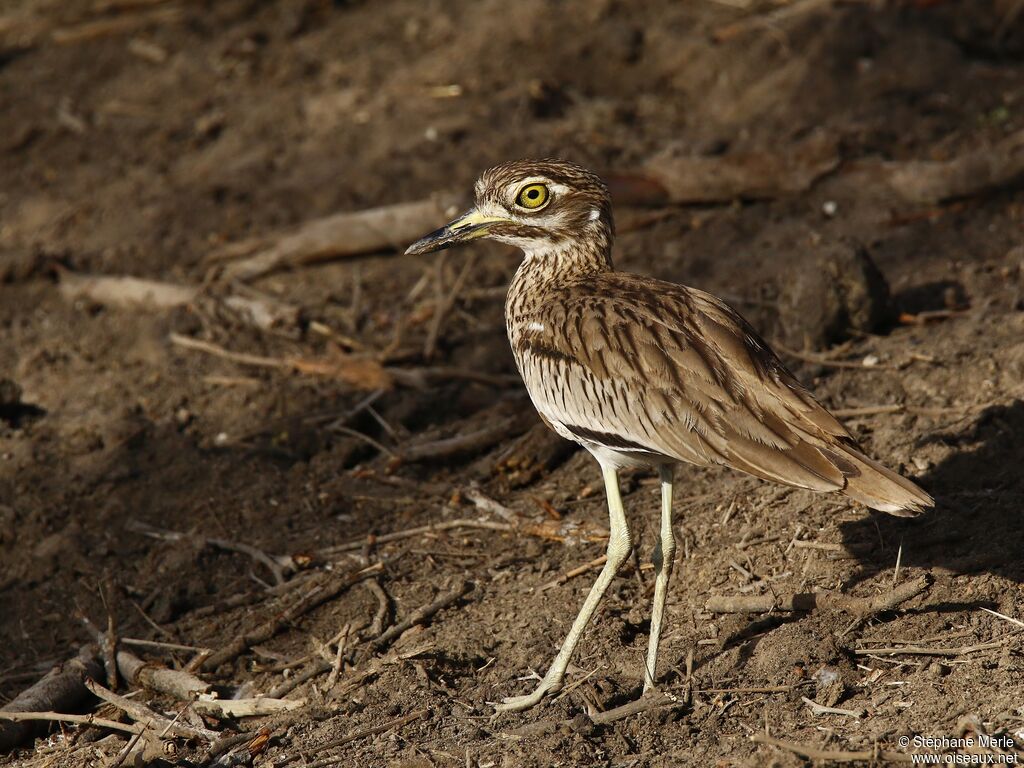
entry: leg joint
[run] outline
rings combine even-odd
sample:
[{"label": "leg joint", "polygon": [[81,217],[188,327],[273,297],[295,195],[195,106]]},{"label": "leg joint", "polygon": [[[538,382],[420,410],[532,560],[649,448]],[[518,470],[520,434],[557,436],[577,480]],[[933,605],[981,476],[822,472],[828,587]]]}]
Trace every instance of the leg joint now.
[{"label": "leg joint", "polygon": [[624,563],[629,557],[632,550],[632,540],[628,535],[617,539],[610,540],[607,550],[607,556],[608,562],[613,564],[616,568]]}]

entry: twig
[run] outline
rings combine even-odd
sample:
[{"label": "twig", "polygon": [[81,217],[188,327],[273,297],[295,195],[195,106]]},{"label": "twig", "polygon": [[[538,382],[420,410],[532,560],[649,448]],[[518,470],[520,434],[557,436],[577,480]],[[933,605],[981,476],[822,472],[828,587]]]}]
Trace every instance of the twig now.
[{"label": "twig", "polygon": [[61,296],[70,301],[85,299],[96,304],[123,309],[137,309],[147,311],[159,311],[200,304],[221,305],[231,311],[238,320],[262,330],[284,330],[294,335],[302,322],[301,308],[264,296],[229,295],[225,297],[206,295],[199,286],[163,282],[125,275],[114,276],[79,274],[62,269],[59,274]]},{"label": "twig", "polygon": [[210,650],[204,647],[187,645],[161,641],[157,641],[135,638],[123,637],[119,639],[121,644],[156,650],[177,651],[182,652],[199,653]]},{"label": "twig", "polygon": [[224,648],[208,657],[202,665],[202,669],[215,669],[244,653],[252,646],[269,640],[298,618],[324,603],[333,599],[360,581],[381,572],[383,568],[382,564],[378,563],[367,568],[327,579],[306,595],[276,617],[265,622],[252,631],[239,635]]},{"label": "twig", "polygon": [[110,720],[89,715],[80,715],[68,714],[50,711],[14,711],[0,710],[0,720],[7,720],[13,722],[48,721],[67,722],[88,726],[105,728],[135,734],[141,733],[143,727]]},{"label": "twig", "polygon": [[789,357],[827,367],[838,368],[849,370],[867,371],[888,370],[898,370],[898,366],[890,364],[878,363],[867,365],[863,362],[835,360],[822,355],[811,352],[794,350],[776,341],[772,345],[780,352]]},{"label": "twig", "polygon": [[546,583],[540,586],[538,591],[543,592],[554,587],[562,585],[571,579],[584,574],[594,569],[604,565],[607,560],[607,555],[603,555],[568,571],[553,580]]},{"label": "twig", "polygon": [[858,719],[864,716],[865,712],[863,709],[858,711],[832,707],[822,705],[802,695],[801,699],[810,709],[814,715],[833,714],[853,717]]},{"label": "twig", "polygon": [[713,33],[713,38],[716,42],[723,43],[755,29],[772,27],[797,16],[812,12],[820,8],[825,8],[834,4],[837,0],[796,0],[796,2],[784,5],[764,14],[756,14],[718,28]]},{"label": "twig", "polygon": [[478,508],[483,511],[491,513],[511,523],[518,521],[519,517],[514,510],[487,496],[477,488],[471,487],[462,490],[461,494]]},{"label": "twig", "polygon": [[990,614],[1024,629],[1024,621],[1019,620],[999,612],[983,607],[980,609]]},{"label": "twig", "polygon": [[202,545],[246,555],[265,566],[272,574],[275,584],[280,585],[286,581],[286,575],[295,570],[295,563],[290,556],[272,556],[249,544],[185,533],[158,528],[136,520],[130,520],[125,523],[125,529],[156,539],[168,541],[196,541]]},{"label": "twig", "polygon": [[318,658],[312,661],[308,667],[301,672],[293,675],[283,682],[269,691],[268,696],[272,698],[278,699],[282,698],[300,685],[332,669],[332,665],[324,659]]},{"label": "twig", "polygon": [[403,620],[392,626],[371,642],[369,646],[370,651],[377,652],[413,626],[423,623],[435,614],[455,603],[474,588],[473,582],[462,580],[452,588],[438,596],[435,600],[428,604],[419,608]]},{"label": "twig", "polygon": [[705,606],[706,610],[715,613],[766,613],[774,611],[801,611],[838,609],[861,618],[894,609],[904,602],[924,592],[931,585],[931,578],[927,573],[881,595],[869,597],[854,597],[833,592],[800,593],[786,596],[767,595],[739,596],[714,596],[708,599]]},{"label": "twig", "polygon": [[443,261],[438,259],[438,300],[436,301],[430,327],[424,343],[424,359],[428,361],[435,355],[438,340],[445,321],[463,288],[470,273],[476,263],[476,254],[474,253],[467,258],[459,274],[447,294],[443,294],[441,280],[443,273]]},{"label": "twig", "polygon": [[712,688],[694,689],[693,694],[754,694],[790,692],[798,688],[803,685],[810,685],[815,681],[809,680],[801,683],[786,685],[771,686],[749,687],[723,688]]},{"label": "twig", "polygon": [[903,404],[884,405],[844,408],[833,409],[830,411],[836,418],[853,418],[863,416],[886,414],[895,414],[905,412],[906,408]]},{"label": "twig", "polygon": [[390,620],[392,610],[392,606],[390,598],[377,579],[370,579],[363,583],[378,601],[378,607],[369,629],[370,636],[377,637],[381,635],[386,629],[386,625]]},{"label": "twig", "polygon": [[787,152],[778,151],[734,153],[718,156],[677,155],[669,151],[659,153],[646,163],[640,178],[649,182],[654,190],[660,187],[661,194],[647,202],[685,204],[731,202],[735,200],[771,199],[806,191],[820,178],[837,167],[840,159],[836,137],[823,132],[815,132]]},{"label": "twig", "polygon": [[521,384],[521,379],[515,374],[495,374],[449,366],[431,366],[420,368],[401,368],[387,367],[387,371],[393,378],[396,383],[413,388],[423,389],[433,384],[449,381],[464,381],[497,387],[517,386]]},{"label": "twig", "polygon": [[376,361],[370,358],[349,356],[328,360],[312,360],[292,357],[278,358],[231,351],[212,343],[171,332],[169,339],[172,344],[187,349],[204,353],[243,365],[287,371],[339,380],[360,389],[373,390],[391,387],[392,379],[388,372]]},{"label": "twig", "polygon": [[177,7],[155,9],[147,13],[138,13],[86,22],[73,26],[54,29],[50,35],[53,42],[59,45],[68,45],[111,36],[130,33],[147,26],[173,23],[185,18],[182,9]]},{"label": "twig", "polygon": [[159,714],[141,703],[117,694],[92,680],[86,680],[85,685],[94,695],[120,709],[133,720],[143,725],[147,725],[162,736],[167,735],[182,738],[197,738],[212,742],[220,736],[217,732],[207,729],[201,729],[182,723],[173,721]]},{"label": "twig", "polygon": [[[334,662],[330,666],[330,673],[325,683],[325,690],[329,691],[333,688],[343,668],[349,637],[351,633],[351,623],[346,623],[337,638],[337,647]],[[383,622],[378,623],[377,618],[382,616],[380,610],[371,625],[371,632],[377,627],[375,634],[380,634],[383,628]],[[365,584],[376,584],[382,595],[384,591],[375,580],[370,580]],[[385,602],[382,607],[386,610],[389,606],[385,594]]]},{"label": "twig", "polygon": [[442,224],[450,217],[456,198],[442,195],[436,198],[352,212],[346,212],[308,221],[291,231],[232,244],[209,256],[208,261],[223,261],[247,257],[222,267],[221,278],[227,281],[237,280],[247,282],[274,272],[362,254],[391,250],[400,253],[405,244]]},{"label": "twig", "polygon": [[601,725],[607,724],[648,711],[665,708],[679,708],[686,705],[681,699],[665,692],[655,691],[616,708],[602,712],[590,714],[589,718],[594,724]]},{"label": "twig", "polygon": [[[427,717],[431,714],[429,709],[422,709],[380,724],[358,729],[344,736],[328,742],[318,747],[319,752],[339,747],[358,740],[404,726]],[[303,768],[320,768],[351,760],[351,756],[326,758],[309,763]]]},{"label": "twig", "polygon": [[134,735],[116,757],[110,764],[110,768],[119,768],[131,754],[135,751],[139,741],[143,738],[145,734],[149,729],[149,724],[144,724],[138,733]]},{"label": "twig", "polygon": [[959,656],[986,650],[1000,648],[1015,637],[1017,632],[997,640],[984,643],[948,648],[935,648],[917,645],[908,645],[896,647],[870,648],[857,648],[852,651],[857,655],[917,655],[951,657]]},{"label": "twig", "polygon": [[523,521],[518,524],[504,523],[486,520],[457,519],[417,527],[387,534],[365,536],[352,541],[319,550],[319,554],[326,556],[361,550],[368,544],[378,545],[408,538],[462,528],[490,530],[509,533],[513,532],[552,541],[564,542],[573,539],[596,542],[608,540],[608,529],[580,525],[573,528],[563,521],[550,520],[539,523]]},{"label": "twig", "polygon": [[1024,130],[1018,130],[995,144],[969,151],[945,161],[913,161],[882,164],[884,183],[904,201],[915,204],[933,204],[952,199],[962,199],[1002,187],[1018,178],[1024,170]]},{"label": "twig", "polygon": [[842,544],[795,539],[791,542],[791,546],[796,548],[820,550],[825,551],[843,553],[848,552]]},{"label": "twig", "polygon": [[369,543],[377,545],[428,534],[464,528],[473,529],[482,529],[503,532],[511,532],[516,530],[516,526],[506,523],[491,521],[464,519],[459,519],[429,524],[387,534],[364,536],[352,541],[318,550],[321,555],[332,555],[348,552],[361,550]]},{"label": "twig", "polygon": [[400,459],[411,462],[442,459],[458,454],[482,450],[524,431],[527,427],[522,417],[517,415],[475,431],[445,439],[416,443],[403,447],[400,452]]},{"label": "twig", "polygon": [[848,762],[884,762],[911,763],[915,761],[912,755],[879,749],[856,751],[824,750],[775,738],[767,734],[757,733],[750,737],[753,742],[778,747],[813,761]]},{"label": "twig", "polygon": [[123,678],[133,685],[143,687],[169,695],[181,701],[190,701],[198,694],[206,693],[212,686],[185,670],[170,669],[146,662],[125,650],[119,650],[117,654],[118,668]]},{"label": "twig", "polygon": [[99,639],[100,648],[108,685],[112,688],[118,687],[118,673],[116,659],[117,639],[115,621],[113,609],[108,600],[109,589],[105,590],[101,586],[100,591],[101,599],[107,612],[107,626],[106,630]]},{"label": "twig", "polygon": [[206,695],[202,695],[192,704],[193,708],[202,713],[234,718],[264,716],[292,710],[305,706],[305,699],[287,700],[264,697],[233,699],[219,699]]}]

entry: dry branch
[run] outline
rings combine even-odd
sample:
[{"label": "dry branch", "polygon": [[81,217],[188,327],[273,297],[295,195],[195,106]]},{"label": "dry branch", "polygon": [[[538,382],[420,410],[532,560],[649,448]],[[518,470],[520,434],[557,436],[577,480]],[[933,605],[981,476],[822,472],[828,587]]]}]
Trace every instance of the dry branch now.
[{"label": "dry branch", "polygon": [[177,22],[185,18],[182,9],[175,7],[159,8],[145,13],[134,13],[86,22],[72,26],[54,29],[51,34],[51,38],[57,45],[67,45],[85,42],[107,37],[132,33],[146,27],[161,25]]},{"label": "dry branch", "polygon": [[378,651],[415,625],[423,623],[440,611],[455,603],[474,588],[473,582],[461,581],[452,588],[443,593],[430,603],[419,608],[403,620],[395,624],[370,643],[369,647],[371,651]]},{"label": "dry branch", "polygon": [[324,603],[333,599],[357,583],[382,571],[384,566],[378,563],[361,570],[328,577],[279,615],[265,622],[252,631],[239,635],[224,648],[208,657],[202,664],[202,668],[211,670],[233,660],[254,645],[265,642],[282,631],[295,620]]},{"label": "dry branch", "polygon": [[802,696],[801,699],[814,715],[839,715],[853,717],[858,719],[866,715],[865,709],[853,710],[822,705],[806,696]]},{"label": "dry branch", "polygon": [[371,390],[391,388],[392,380],[390,374],[376,361],[365,357],[341,356],[328,360],[320,360],[297,358],[277,358],[230,351],[215,344],[172,332],[169,337],[172,344],[184,348],[202,352],[243,365],[289,371],[339,380],[360,389]]},{"label": "dry branch", "polygon": [[123,678],[130,684],[166,694],[181,701],[191,701],[196,695],[208,692],[211,686],[188,672],[181,670],[170,669],[144,661],[127,651],[119,650],[117,654],[117,667]]},{"label": "dry branch", "polygon": [[294,700],[286,700],[268,697],[262,697],[235,699],[218,699],[208,695],[197,698],[192,707],[201,713],[232,718],[265,716],[288,711],[302,707],[306,703],[304,699]]},{"label": "dry branch", "polygon": [[266,567],[272,574],[275,584],[279,585],[285,583],[287,575],[295,571],[297,567],[293,558],[289,556],[270,555],[251,545],[244,543],[157,528],[137,520],[128,520],[125,525],[125,529],[148,537],[166,541],[192,541],[204,546],[244,554]]},{"label": "dry branch", "polygon": [[1024,179],[1024,130],[1020,130],[992,146],[970,151],[948,160],[940,161],[913,161],[883,164],[882,169],[887,186],[906,202],[917,204],[934,204],[948,200],[965,198],[1005,186]]},{"label": "dry branch", "polygon": [[136,722],[148,727],[160,736],[168,735],[172,737],[201,739],[212,742],[220,736],[217,732],[203,728],[198,728],[179,721],[172,720],[156,712],[137,701],[117,694],[92,680],[86,680],[85,685],[97,697],[113,705],[124,712],[127,716]]},{"label": "dry branch", "polygon": [[59,274],[59,288],[62,296],[69,301],[83,299],[106,306],[125,308],[141,307],[146,309],[163,310],[188,305],[195,300],[199,292],[197,287],[126,276],[83,275],[61,270]]},{"label": "dry branch", "polygon": [[479,529],[510,533],[514,532],[563,543],[570,539],[590,541],[606,541],[608,537],[608,530],[597,526],[577,525],[563,521],[550,520],[539,523],[520,521],[516,523],[504,523],[486,520],[458,519],[435,523],[377,536],[372,534],[341,544],[319,550],[319,554],[327,556],[360,550],[369,544],[377,545],[419,536],[464,528],[469,529]]},{"label": "dry branch", "polygon": [[949,648],[939,648],[916,645],[909,645],[894,647],[858,648],[853,651],[857,655],[877,656],[888,655],[916,655],[950,657],[960,656],[981,651],[997,649],[1007,644],[1017,633],[1000,639],[989,642]]},{"label": "dry branch", "polygon": [[871,597],[855,597],[827,591],[811,593],[799,593],[786,596],[767,595],[713,596],[707,600],[705,607],[707,611],[715,613],[765,613],[776,611],[840,610],[861,618],[894,609],[904,602],[924,592],[931,584],[930,576],[925,574],[888,592]]},{"label": "dry branch", "polygon": [[[84,646],[77,656],[55,667],[42,678],[0,709],[0,714],[14,712],[40,712],[72,709],[89,694],[83,682],[88,677],[99,677],[104,673],[95,646]],[[26,719],[2,721],[0,717],[0,751],[6,751],[30,738],[34,730],[33,724]]]},{"label": "dry branch", "polygon": [[302,322],[302,310],[298,307],[266,297],[255,297],[239,295],[229,295],[223,298],[205,294],[201,287],[160,281],[124,275],[98,275],[78,274],[63,270],[59,274],[61,296],[70,301],[85,300],[105,306],[131,310],[158,311],[205,303],[221,304],[232,312],[240,321],[262,330],[296,331]]},{"label": "dry branch", "polygon": [[679,708],[686,705],[682,699],[667,693],[658,691],[653,691],[623,705],[607,711],[590,714],[590,720],[595,724],[602,725],[607,724],[648,711],[667,708]]},{"label": "dry branch", "polygon": [[274,272],[346,257],[389,250],[401,253],[405,245],[447,221],[455,211],[458,198],[447,195],[440,195],[435,198],[386,206],[353,212],[346,212],[308,221],[291,231],[231,244],[210,255],[209,261],[237,260],[221,268],[221,279],[249,281]]},{"label": "dry branch", "polygon": [[[665,191],[661,203],[685,204],[730,202],[739,199],[771,199],[806,191],[820,178],[839,166],[840,158],[836,138],[819,132],[795,145],[787,154],[777,151],[736,153],[718,157],[677,155],[667,152],[659,153],[647,163],[641,175],[633,179],[635,187],[640,178],[651,182]],[[644,194],[651,198],[651,188],[644,188]]]},{"label": "dry branch", "polygon": [[[328,742],[318,747],[320,751],[336,748],[360,739],[385,732],[408,724],[427,717],[431,714],[429,709],[422,709],[379,724],[358,729],[346,735]],[[322,768],[342,762],[350,762],[352,757],[348,757],[326,758],[307,764],[306,768]]]},{"label": "dry branch", "polygon": [[333,666],[332,664],[323,659],[314,659],[306,669],[299,673],[293,675],[283,682],[269,691],[267,695],[271,698],[278,699],[282,698],[300,685],[320,675],[332,670]]},{"label": "dry branch", "polygon": [[521,415],[516,415],[469,433],[457,435],[453,437],[410,444],[400,450],[400,459],[409,462],[414,462],[441,459],[469,452],[479,452],[525,431],[533,420],[531,414],[529,421]]},{"label": "dry branch", "polygon": [[0,721],[7,721],[11,723],[29,723],[43,721],[68,722],[82,725],[100,727],[135,734],[141,734],[146,726],[131,725],[89,715],[81,715],[69,714],[51,711],[12,711],[0,710]]},{"label": "dry branch", "polygon": [[879,749],[856,751],[824,750],[809,746],[786,741],[772,737],[766,734],[756,734],[751,737],[752,742],[778,747],[810,760],[843,763],[857,762],[888,763],[914,763],[913,757],[909,754],[895,752]]}]

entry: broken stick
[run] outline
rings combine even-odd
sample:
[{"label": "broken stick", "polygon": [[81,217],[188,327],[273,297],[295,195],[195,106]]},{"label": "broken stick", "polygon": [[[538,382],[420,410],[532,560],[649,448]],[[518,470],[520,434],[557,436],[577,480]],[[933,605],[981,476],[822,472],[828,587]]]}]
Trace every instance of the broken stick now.
[{"label": "broken stick", "polygon": [[377,574],[383,570],[383,564],[377,563],[370,567],[338,576],[334,575],[323,580],[308,593],[280,614],[262,624],[252,631],[239,635],[224,648],[208,657],[202,664],[202,668],[212,670],[233,660],[254,645],[265,642],[282,631],[295,620],[324,603],[333,599],[364,579]]},{"label": "broken stick", "polygon": [[840,610],[858,617],[864,617],[891,610],[925,591],[932,584],[930,575],[924,574],[888,592],[871,597],[855,597],[827,591],[779,596],[768,594],[763,595],[713,596],[706,601],[705,609],[713,613],[765,613],[776,611]]},{"label": "broken stick", "polygon": [[406,245],[428,231],[440,226],[456,212],[458,198],[448,195],[440,195],[435,198],[337,214],[308,221],[291,231],[232,244],[209,256],[208,260],[214,262],[239,259],[222,267],[220,277],[225,280],[249,281],[274,272],[346,257],[389,250],[401,253]]},{"label": "broken stick", "polygon": [[212,742],[219,738],[220,733],[204,728],[198,728],[189,724],[165,717],[135,700],[119,695],[90,679],[85,682],[86,687],[98,698],[115,706],[136,722],[153,730],[155,734],[161,737],[165,736],[201,739]]},{"label": "broken stick", "polygon": [[[669,152],[659,153],[646,164],[642,174],[632,178],[634,187],[641,178],[664,190],[662,203],[686,204],[730,202],[734,200],[771,199],[806,191],[820,178],[836,168],[841,162],[836,137],[819,132],[802,141],[786,154],[777,151],[736,153],[718,156],[675,155]],[[650,196],[650,188],[645,193]]]},{"label": "broken stick", "polygon": [[370,643],[369,649],[374,652],[380,650],[413,626],[423,623],[440,611],[455,603],[474,588],[473,582],[463,580],[450,589],[438,596],[434,601],[418,609],[403,620],[392,626]]},{"label": "broken stick", "polygon": [[[7,712],[39,712],[69,710],[77,706],[89,694],[84,682],[87,677],[100,677],[104,671],[95,646],[89,645],[82,648],[77,656],[55,667],[41,679],[0,709],[0,714]],[[24,718],[17,720],[0,718],[0,752],[8,750],[29,739],[34,732],[34,723]]]},{"label": "broken stick", "polygon": [[164,311],[186,306],[211,305],[225,307],[240,322],[265,331],[284,331],[291,335],[297,334],[302,323],[302,308],[264,296],[232,295],[222,297],[207,293],[198,286],[165,282],[126,275],[99,275],[79,274],[64,270],[59,271],[59,287],[61,295],[68,301],[84,300],[103,306],[129,310]]}]

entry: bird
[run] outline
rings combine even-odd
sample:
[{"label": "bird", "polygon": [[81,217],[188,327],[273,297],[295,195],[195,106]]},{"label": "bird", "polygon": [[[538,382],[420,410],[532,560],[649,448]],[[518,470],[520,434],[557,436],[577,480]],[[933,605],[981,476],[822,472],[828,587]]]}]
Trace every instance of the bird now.
[{"label": "bird", "polygon": [[837,492],[874,509],[898,516],[912,517],[935,505],[931,496],[914,483],[866,456],[848,430],[799,382],[751,325],[726,302],[700,289],[615,270],[612,258],[614,227],[610,190],[598,175],[573,162],[552,158],[508,161],[486,170],[475,183],[475,204],[469,211],[407,247],[407,255],[422,255],[485,237],[520,248],[524,256],[508,288],[505,307],[507,334],[519,373],[541,420],[562,437],[580,444],[598,461],[604,482],[610,522],[606,561],[553,662],[532,693],[506,698],[495,709],[522,712],[561,689],[571,656],[611,581],[631,554],[633,543],[619,490],[618,472],[625,468],[655,469],[660,480],[662,518],[652,557],[656,577],[642,693],[655,688],[658,650],[675,551],[672,498],[675,469],[681,464],[728,467],[766,480],[818,492]]}]

